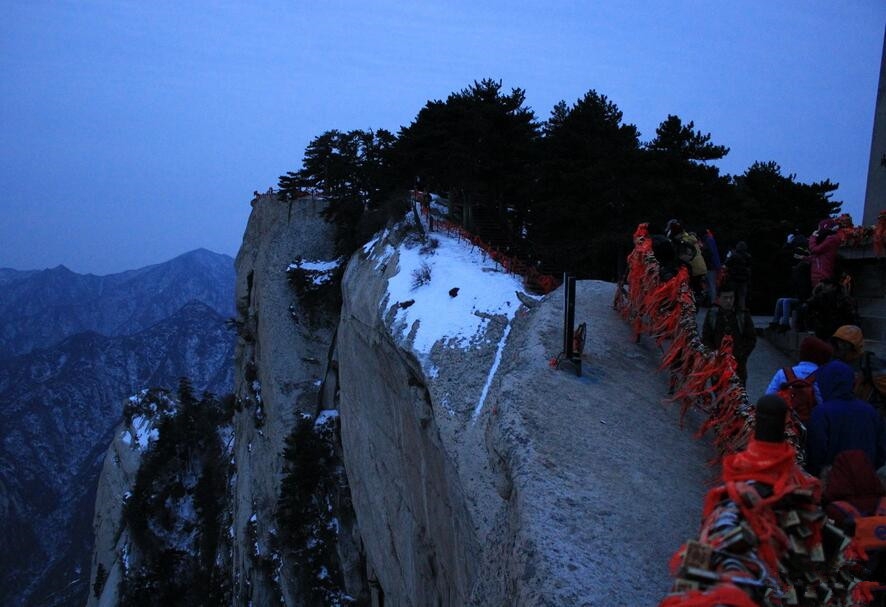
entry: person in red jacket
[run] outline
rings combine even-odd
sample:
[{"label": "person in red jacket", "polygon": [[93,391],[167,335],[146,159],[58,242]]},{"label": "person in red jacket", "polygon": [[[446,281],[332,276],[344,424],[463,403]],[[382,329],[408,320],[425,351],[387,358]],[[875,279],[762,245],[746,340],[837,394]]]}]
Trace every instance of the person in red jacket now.
[{"label": "person in red jacket", "polygon": [[810,254],[806,259],[810,262],[811,284],[813,288],[823,280],[835,278],[836,259],[841,241],[836,220],[832,219],[826,219],[819,222],[819,227],[812,235],[809,240],[809,250]]}]

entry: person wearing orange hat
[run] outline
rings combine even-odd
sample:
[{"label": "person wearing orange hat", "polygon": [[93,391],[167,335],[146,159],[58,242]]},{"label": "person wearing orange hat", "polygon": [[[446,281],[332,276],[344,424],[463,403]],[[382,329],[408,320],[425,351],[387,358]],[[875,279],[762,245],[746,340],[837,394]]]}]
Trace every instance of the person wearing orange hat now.
[{"label": "person wearing orange hat", "polygon": [[865,352],[864,345],[864,337],[861,329],[854,325],[843,325],[836,330],[831,338],[830,342],[834,348],[834,358],[844,361],[855,369],[855,375],[854,392],[857,397],[881,407],[886,403],[886,363],[871,352]]},{"label": "person wearing orange hat", "polygon": [[849,324],[838,327],[829,340],[834,350],[834,358],[841,360],[851,365],[855,364],[864,354],[864,337],[861,330],[858,326]]}]

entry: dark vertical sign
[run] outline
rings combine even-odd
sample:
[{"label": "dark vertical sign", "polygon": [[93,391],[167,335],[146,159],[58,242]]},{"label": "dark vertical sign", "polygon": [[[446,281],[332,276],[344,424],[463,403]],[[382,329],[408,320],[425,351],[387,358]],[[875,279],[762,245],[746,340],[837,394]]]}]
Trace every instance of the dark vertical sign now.
[{"label": "dark vertical sign", "polygon": [[575,309],[575,278],[568,273],[564,273],[563,279],[565,300],[564,311],[564,339],[563,350],[566,359],[572,360],[574,354],[573,349]]}]

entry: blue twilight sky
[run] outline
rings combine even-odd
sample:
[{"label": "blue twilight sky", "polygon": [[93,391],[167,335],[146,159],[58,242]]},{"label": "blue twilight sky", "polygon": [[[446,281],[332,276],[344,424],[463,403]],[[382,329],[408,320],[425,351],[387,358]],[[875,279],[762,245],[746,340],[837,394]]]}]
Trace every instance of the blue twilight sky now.
[{"label": "blue twilight sky", "polygon": [[504,88],[521,87],[540,120],[562,99],[572,103],[592,87],[615,102],[647,141],[667,114],[677,114],[732,150],[719,165],[727,173],[740,174],[755,160],[773,160],[805,182],[828,178],[841,184],[836,196],[859,222],[864,195],[886,14],[883,0],[678,1],[454,0],[191,1],[183,0],[0,0],[0,268],[37,269],[63,264],[76,271],[103,274],[160,262],[198,246],[233,255],[239,248],[253,190],[275,186],[279,175],[298,168],[309,139],[328,129],[397,128],[410,122],[429,99],[440,99],[486,76],[503,80]]}]

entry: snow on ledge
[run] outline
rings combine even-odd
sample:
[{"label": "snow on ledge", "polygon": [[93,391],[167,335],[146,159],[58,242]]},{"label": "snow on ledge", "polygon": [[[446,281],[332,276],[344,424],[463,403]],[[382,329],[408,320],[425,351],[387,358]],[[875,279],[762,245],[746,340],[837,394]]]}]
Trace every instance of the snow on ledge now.
[{"label": "snow on ledge", "polygon": [[135,441],[135,447],[143,451],[147,449],[152,441],[156,441],[159,437],[159,430],[153,426],[152,420],[146,417],[140,415],[132,418],[131,426],[123,430],[121,437],[121,441],[127,446],[131,446],[133,438]]},{"label": "snow on ledge", "polygon": [[[404,244],[399,247],[397,274],[388,280],[388,311],[396,307],[393,331],[403,341],[414,330],[412,348],[416,353],[427,355],[437,341],[444,340],[453,347],[469,348],[477,339],[483,339],[489,320],[488,316],[503,315],[511,322],[520,304],[515,292],[523,290],[521,278],[505,273],[502,268],[476,247],[443,233],[433,232],[428,235],[440,244],[430,254],[421,254],[419,245],[408,246]],[[430,281],[413,289],[414,275],[424,264],[430,271]],[[403,308],[398,304],[414,300],[413,304]],[[453,288],[459,289],[454,297],[449,294]]]}]

